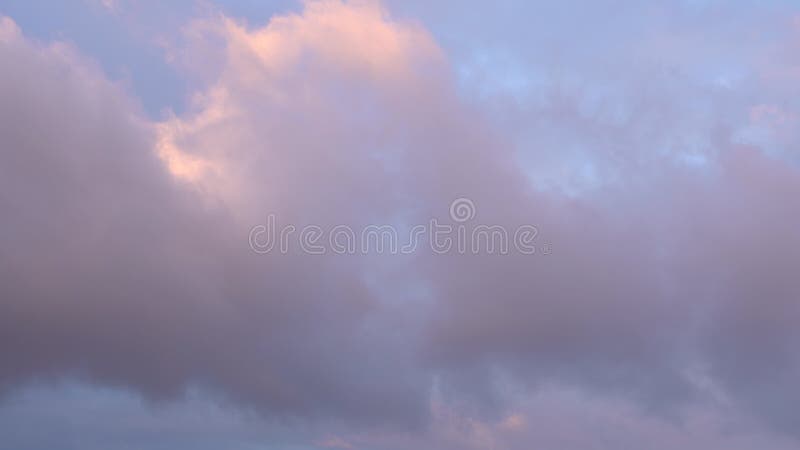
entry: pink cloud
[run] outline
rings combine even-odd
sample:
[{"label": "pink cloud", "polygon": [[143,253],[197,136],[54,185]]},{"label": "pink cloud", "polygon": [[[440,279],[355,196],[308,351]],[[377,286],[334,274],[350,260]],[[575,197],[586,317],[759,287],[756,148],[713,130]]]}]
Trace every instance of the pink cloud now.
[{"label": "pink cloud", "polygon": [[[590,448],[599,436],[615,448],[659,442],[662,448],[788,446],[764,424],[789,435],[797,434],[797,353],[800,286],[797,281],[800,175],[794,165],[737,141],[734,130],[715,119],[734,102],[714,96],[694,104],[700,87],[666,83],[665,89],[632,90],[634,113],[615,122],[601,108],[589,109],[579,91],[550,92],[540,107],[482,110],[459,95],[454,67],[430,33],[418,24],[394,18],[376,2],[309,1],[301,13],[276,16],[262,27],[249,27],[222,14],[188,23],[183,43],[169,48],[178,63],[198,84],[190,110],[156,123],[143,117],[127,94],[67,44],[43,46],[24,38],[10,19],[0,20],[0,57],[8,67],[0,76],[0,206],[4,219],[0,240],[0,388],[9,391],[32,380],[74,378],[97,384],[128,387],[156,400],[175,399],[196,386],[269,419],[288,418],[321,431],[318,446],[334,448],[529,448],[532,442],[562,448]],[[248,230],[271,212],[289,224],[413,224],[446,217],[451,200],[466,196],[477,205],[476,220],[503,225],[535,224],[552,250],[551,255],[360,255],[253,254],[247,246]],[[576,196],[537,188],[519,162],[515,137],[532,129],[531,162],[570,157],[592,164],[605,182]],[[755,107],[750,101],[735,103],[744,118],[779,125],[797,116],[790,107]],[[700,170],[676,162],[675,155],[697,141],[708,163]],[[727,422],[750,427],[747,434],[727,434]],[[499,111],[513,119],[500,128],[489,113]],[[543,145],[568,141],[584,152]],[[651,88],[650,79],[633,74],[631,83]]]}]

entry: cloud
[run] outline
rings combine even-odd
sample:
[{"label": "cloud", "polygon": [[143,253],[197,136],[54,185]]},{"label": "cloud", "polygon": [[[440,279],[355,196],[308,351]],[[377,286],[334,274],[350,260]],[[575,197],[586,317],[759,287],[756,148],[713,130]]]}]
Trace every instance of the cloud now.
[{"label": "cloud", "polygon": [[[3,235],[3,361],[0,377],[6,389],[26,380],[69,375],[113,385],[129,385],[156,399],[173,397],[195,383],[219,391],[265,413],[304,416],[339,416],[346,420],[420,422],[426,404],[420,378],[393,343],[365,325],[376,307],[360,272],[328,260],[295,256],[260,258],[249,250],[247,239],[250,223],[240,222],[230,208],[237,204],[200,191],[173,175],[159,156],[159,126],[142,119],[123,93],[65,45],[39,47],[15,33],[2,47],[3,59],[12,62],[2,78],[3,105],[17,105],[3,109],[3,208],[9,215]],[[391,361],[376,360],[379,354],[395,354]]]},{"label": "cloud", "polygon": [[[534,83],[541,92],[506,103],[497,92],[481,100],[464,98],[456,64],[421,24],[393,18],[379,3],[330,1],[307,2],[302,12],[276,16],[259,28],[216,13],[188,23],[169,55],[198,86],[189,109],[156,123],[144,118],[130,97],[69,45],[32,43],[7,18],[0,22],[0,58],[9,63],[0,78],[0,210],[5,218],[0,238],[0,389],[10,392],[31,381],[69,378],[130,389],[156,400],[174,400],[192,388],[210,392],[241,408],[320,432],[306,442],[342,448],[529,448],[532,443],[585,449],[598,439],[615,448],[662,441],[664,449],[785,444],[767,426],[797,438],[796,379],[800,287],[793,273],[800,257],[798,194],[800,175],[785,151],[775,152],[743,131],[755,126],[775,129],[781,149],[793,147],[796,137],[780,127],[797,116],[793,106],[717,90],[691,76],[653,75],[649,67],[615,67],[622,77],[608,90]],[[273,213],[282,224],[361,227],[378,223],[401,227],[446,218],[451,200],[468,197],[477,208],[475,223],[536,226],[552,254],[480,255],[417,253],[408,255],[254,254],[248,246],[248,231]],[[552,168],[582,165],[595,180],[576,189]],[[745,437],[728,435],[728,422],[747,425]],[[687,164],[686,154],[701,156],[702,164]],[[742,85],[761,93],[758,80]]]}]

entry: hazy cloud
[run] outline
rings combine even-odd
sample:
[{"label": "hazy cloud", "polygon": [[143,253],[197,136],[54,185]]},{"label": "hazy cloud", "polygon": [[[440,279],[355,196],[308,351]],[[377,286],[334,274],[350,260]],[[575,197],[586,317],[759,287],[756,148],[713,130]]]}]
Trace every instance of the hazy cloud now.
[{"label": "hazy cloud", "polygon": [[[158,121],[146,118],[130,95],[69,44],[32,42],[6,17],[0,24],[0,224],[0,388],[10,399],[32,381],[69,379],[132,391],[154,400],[192,401],[191,392],[204,392],[233,410],[254,411],[300,448],[615,448],[648,445],[655,448],[792,448],[798,437],[800,287],[794,269],[800,266],[800,176],[796,162],[797,60],[768,61],[764,54],[790,54],[798,43],[796,26],[777,4],[748,17],[749,2],[731,9],[660,3],[625,10],[609,30],[595,19],[605,6],[588,7],[575,20],[602,38],[577,46],[576,35],[556,33],[545,24],[526,35],[515,27],[502,51],[464,57],[473,42],[426,29],[436,12],[415,4],[395,9],[423,14],[423,22],[395,15],[375,1],[308,1],[300,12],[273,16],[263,27],[214,12],[187,22],[180,38],[165,45],[173,65],[197,86],[188,108]],[[447,222],[450,203],[460,197],[475,202],[474,224],[535,225],[549,254],[471,255],[420,251],[408,255],[255,254],[248,245],[248,231],[273,213],[282,224],[361,227],[385,223],[402,229],[435,218]],[[725,40],[740,23],[767,36],[742,49]],[[524,46],[546,50],[556,40],[548,57],[524,52]],[[554,7],[541,14],[564,18],[572,14]],[[475,40],[495,26],[489,16]],[[687,25],[670,34],[673,18]],[[11,403],[2,414],[20,418]]]}]

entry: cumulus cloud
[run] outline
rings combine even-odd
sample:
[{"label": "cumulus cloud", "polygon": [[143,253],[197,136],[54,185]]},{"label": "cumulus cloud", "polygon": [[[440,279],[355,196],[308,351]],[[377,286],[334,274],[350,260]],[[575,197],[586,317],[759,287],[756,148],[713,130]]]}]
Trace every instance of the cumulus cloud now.
[{"label": "cumulus cloud", "polygon": [[[464,73],[420,23],[395,19],[377,2],[307,2],[302,12],[277,15],[260,28],[217,13],[189,22],[169,51],[174,63],[199,85],[188,110],[157,122],[145,118],[129,95],[68,45],[32,43],[6,17],[0,24],[0,56],[8,68],[0,74],[0,208],[5,217],[0,238],[0,389],[9,392],[29,381],[69,378],[132,389],[154,400],[173,399],[195,387],[265,416],[326,425],[306,444],[332,448],[529,448],[537,444],[571,448],[636,446],[657,441],[665,448],[787,446],[797,439],[800,361],[797,356],[800,287],[793,272],[800,264],[800,211],[793,200],[800,192],[800,173],[793,162],[795,106],[720,88],[700,75],[651,77],[651,66],[635,66],[604,90],[546,83],[513,91],[514,102],[495,92],[482,100],[464,99]],[[400,228],[447,217],[450,202],[465,196],[478,208],[474,223],[536,226],[549,254],[476,255],[422,251],[404,255],[256,254],[248,246],[248,232],[272,213],[283,224],[320,226],[390,224]],[[763,70],[742,84],[748,94],[779,90]],[[679,45],[652,38],[650,48]],[[730,425],[749,430],[745,435],[727,434]]]},{"label": "cumulus cloud", "polygon": [[[130,385],[157,399],[178,394],[188,385],[197,384],[221,391],[267,413],[307,416],[330,415],[381,422],[392,416],[402,424],[417,423],[425,402],[419,376],[383,337],[365,328],[364,322],[376,307],[361,273],[327,260],[298,257],[260,258],[249,250],[246,227],[229,204],[174,177],[160,156],[159,126],[140,119],[125,95],[65,46],[40,47],[25,40],[15,29],[3,43],[3,56],[14,70],[4,71],[3,80],[3,207],[8,213],[3,240],[3,386],[7,388],[24,380],[71,375],[114,385]],[[395,355],[384,362],[375,356],[381,354]]]}]

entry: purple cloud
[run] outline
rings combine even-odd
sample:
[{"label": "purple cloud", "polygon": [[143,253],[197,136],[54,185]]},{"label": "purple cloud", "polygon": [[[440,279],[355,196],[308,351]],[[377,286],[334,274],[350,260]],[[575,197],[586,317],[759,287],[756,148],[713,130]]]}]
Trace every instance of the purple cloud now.
[{"label": "purple cloud", "polygon": [[[68,381],[133,392],[162,406],[193,403],[197,391],[231,411],[256,413],[256,425],[236,423],[218,437],[234,445],[233,435],[267,423],[298,448],[613,448],[659,444],[661,448],[791,448],[798,439],[799,318],[800,216],[800,176],[796,162],[796,61],[766,62],[763,53],[790,54],[797,41],[796,23],[788,19],[772,24],[784,31],[742,52],[723,43],[696,46],[703,36],[729,36],[725,19],[700,35],[690,14],[716,14],[658,3],[638,24],[634,7],[619,19],[626,31],[619,34],[588,21],[607,41],[587,43],[587,48],[626,43],[608,56],[608,68],[573,47],[576,36],[557,35],[564,52],[565,75],[546,74],[546,63],[530,55],[485,60],[464,72],[463,48],[410,19],[395,18],[378,2],[309,1],[301,12],[276,15],[261,27],[214,12],[187,21],[178,38],[163,45],[173,64],[195,87],[189,108],[157,120],[146,117],[134,97],[70,44],[38,42],[25,37],[9,17],[0,20],[0,223],[0,388],[7,401],[0,414],[12,422],[32,420],[11,401],[37,384]],[[536,242],[550,250],[532,255],[416,251],[408,254],[312,255],[300,251],[253,253],[248,232],[272,213],[283,225],[362,228],[381,223],[401,230],[436,219],[448,223],[451,201],[467,197],[477,209],[466,225],[536,226]],[[668,11],[690,24],[677,35],[664,34]],[[125,398],[111,406],[134,416],[142,413]],[[766,12],[747,22],[755,30],[776,17]],[[720,76],[733,66],[746,68],[740,78]],[[488,87],[468,96],[476,79]],[[131,432],[105,423],[108,433]]]}]

